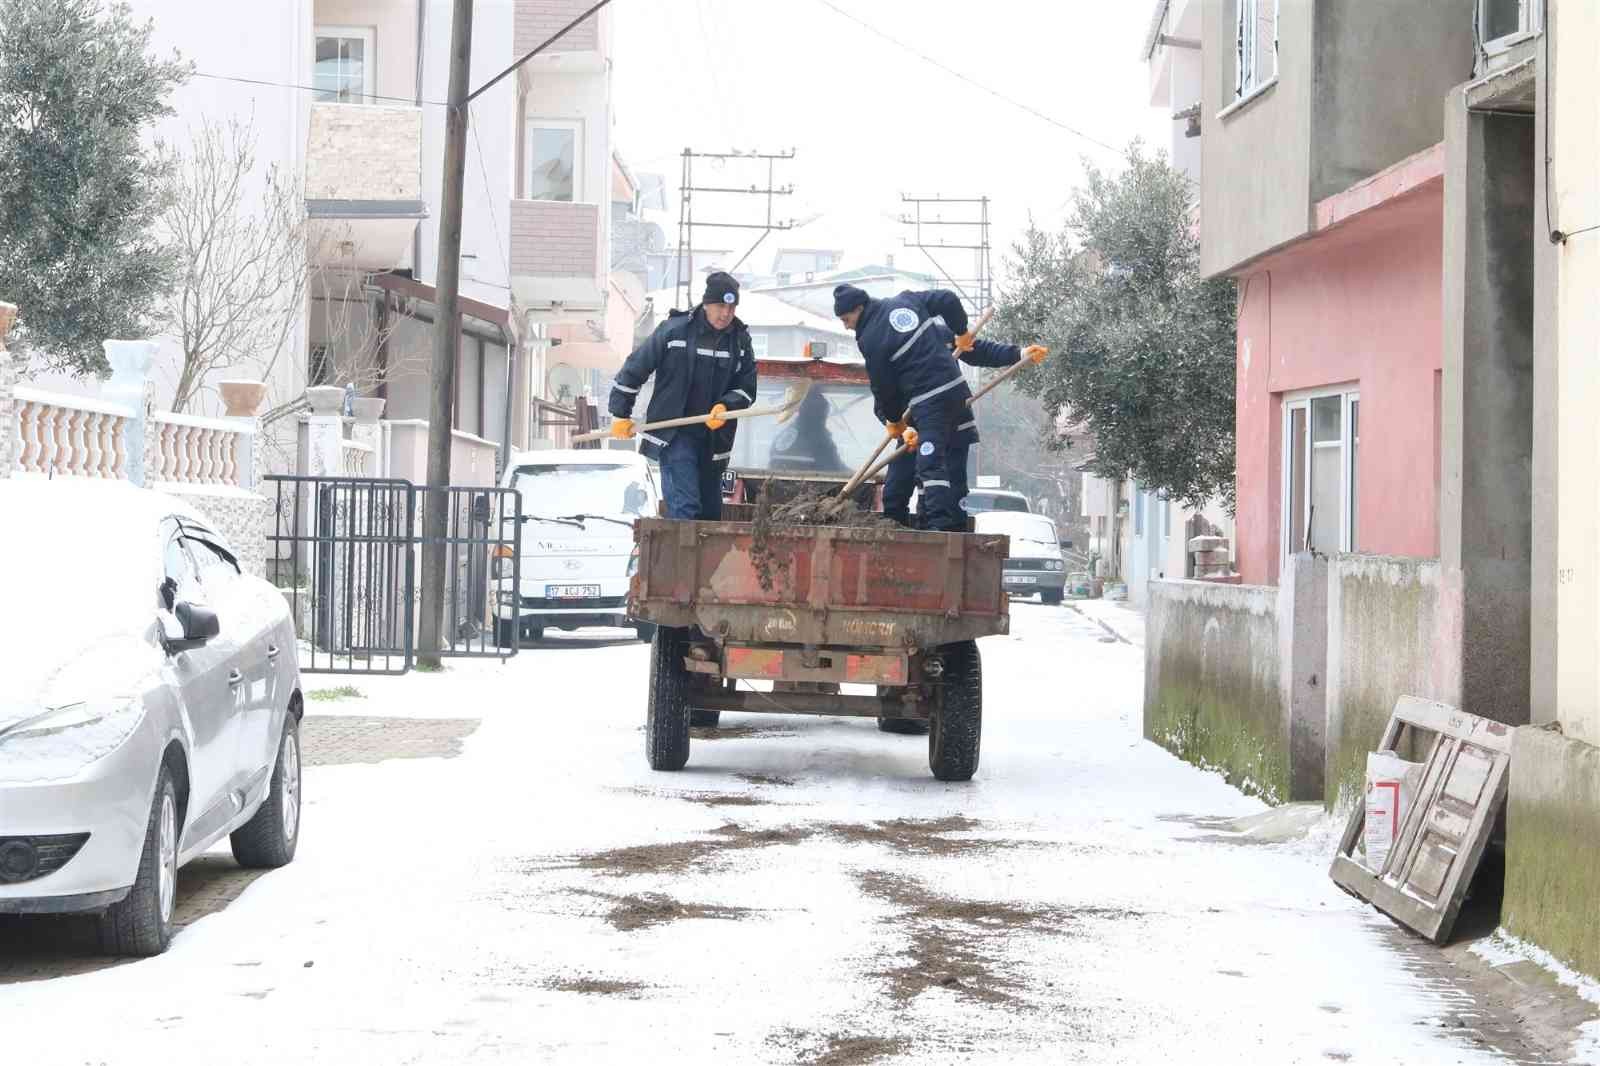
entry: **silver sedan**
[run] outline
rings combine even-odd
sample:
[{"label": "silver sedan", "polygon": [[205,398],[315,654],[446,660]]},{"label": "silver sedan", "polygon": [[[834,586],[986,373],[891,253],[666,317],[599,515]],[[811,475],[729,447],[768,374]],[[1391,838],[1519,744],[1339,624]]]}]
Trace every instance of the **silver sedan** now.
[{"label": "silver sedan", "polygon": [[302,708],[294,630],[282,595],[267,582],[243,573],[229,545],[199,513],[176,499],[118,482],[0,480],[0,554],[8,603],[0,613],[0,913],[98,913],[103,948],[113,954],[151,955],[164,951],[171,938],[178,868],[226,835],[242,865],[273,868],[292,861],[298,840],[301,805],[299,724]]}]

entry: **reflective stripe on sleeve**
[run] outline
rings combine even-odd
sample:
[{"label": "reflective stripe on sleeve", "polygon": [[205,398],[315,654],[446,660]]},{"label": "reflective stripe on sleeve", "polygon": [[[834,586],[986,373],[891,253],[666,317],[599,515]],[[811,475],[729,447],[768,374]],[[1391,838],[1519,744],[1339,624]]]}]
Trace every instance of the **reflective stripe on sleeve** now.
[{"label": "reflective stripe on sleeve", "polygon": [[936,479],[932,480],[923,480],[922,485],[925,489],[938,487],[951,488],[951,483],[947,480]]},{"label": "reflective stripe on sleeve", "polygon": [[688,343],[684,340],[681,339],[677,340],[670,340],[666,345],[668,349],[675,348],[686,348]]},{"label": "reflective stripe on sleeve", "polygon": [[633,388],[614,382],[614,388],[619,391],[629,394],[636,394],[639,392],[639,388]]},{"label": "reflective stripe on sleeve", "polygon": [[914,407],[920,403],[932,398],[964,383],[964,377],[958,376],[944,384],[912,398],[906,406]]},{"label": "reflective stripe on sleeve", "polygon": [[734,389],[731,393],[743,397],[747,403],[753,403],[753,397],[743,390],[741,389]]}]

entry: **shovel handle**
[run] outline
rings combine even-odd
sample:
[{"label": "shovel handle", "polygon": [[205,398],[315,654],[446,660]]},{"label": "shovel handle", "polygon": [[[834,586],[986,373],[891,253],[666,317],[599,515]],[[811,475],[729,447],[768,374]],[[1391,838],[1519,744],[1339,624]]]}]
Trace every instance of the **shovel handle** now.
[{"label": "shovel handle", "polygon": [[969,407],[993,389],[1028,366],[1034,365],[1031,360],[1023,359],[1007,368],[984,385],[965,402]]},{"label": "shovel handle", "polygon": [[[636,425],[635,433],[651,430],[670,428],[707,423],[712,416],[708,413],[703,415],[681,417]],[[726,422],[742,418],[781,414],[791,409],[792,405],[781,405],[775,407],[757,408],[753,407],[727,411],[721,416]],[[581,443],[609,438],[611,434],[609,429],[601,429],[580,434],[571,438],[572,443]]]}]

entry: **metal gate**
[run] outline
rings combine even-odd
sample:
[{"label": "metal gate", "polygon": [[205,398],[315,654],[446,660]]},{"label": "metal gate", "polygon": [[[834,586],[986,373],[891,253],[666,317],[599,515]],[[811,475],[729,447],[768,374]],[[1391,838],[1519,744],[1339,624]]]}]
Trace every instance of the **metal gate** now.
[{"label": "metal gate", "polygon": [[448,511],[444,541],[447,565],[441,655],[456,657],[507,657],[516,653],[521,623],[519,609],[521,506],[517,490],[451,486],[433,493],[400,479],[274,475],[264,478],[274,503],[273,525],[267,538],[269,574],[289,602],[298,637],[300,668],[305,673],[402,674],[414,666],[425,509],[430,498],[441,498]]}]

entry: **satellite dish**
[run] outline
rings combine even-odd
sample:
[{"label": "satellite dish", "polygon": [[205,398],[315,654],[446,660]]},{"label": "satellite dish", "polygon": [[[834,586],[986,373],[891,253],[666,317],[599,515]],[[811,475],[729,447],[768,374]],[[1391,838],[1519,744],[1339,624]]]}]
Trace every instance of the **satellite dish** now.
[{"label": "satellite dish", "polygon": [[582,395],[586,381],[586,375],[578,369],[566,363],[557,363],[547,372],[547,387],[550,400],[558,405],[570,406]]},{"label": "satellite dish", "polygon": [[666,236],[664,230],[659,224],[648,222],[645,227],[645,237],[647,249],[651,252],[660,252],[665,250],[666,244]]}]

